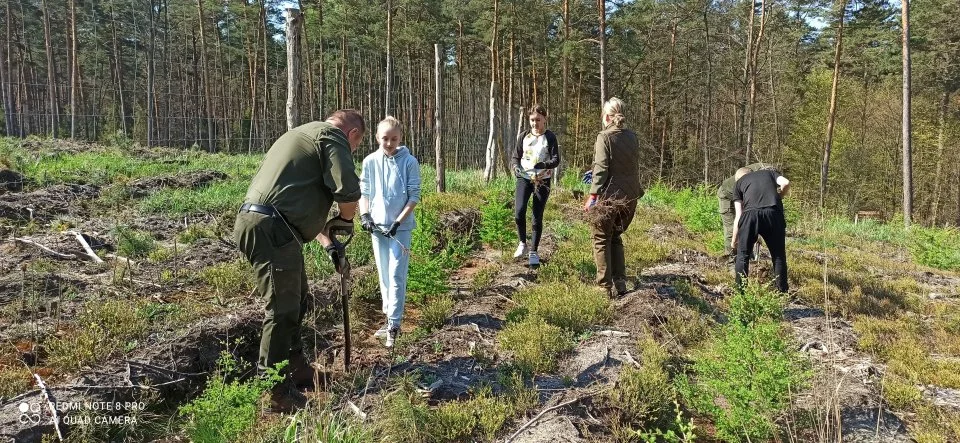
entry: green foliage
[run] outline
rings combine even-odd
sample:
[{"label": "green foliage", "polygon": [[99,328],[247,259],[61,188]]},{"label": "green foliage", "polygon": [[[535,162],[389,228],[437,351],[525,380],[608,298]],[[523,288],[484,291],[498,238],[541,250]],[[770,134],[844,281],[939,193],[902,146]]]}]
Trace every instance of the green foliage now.
[{"label": "green foliage", "polygon": [[399,389],[391,394],[386,400],[379,426],[384,441],[395,442],[405,442],[444,443],[453,441],[476,440],[493,441],[497,433],[508,421],[536,405],[537,399],[536,391],[525,387],[521,379],[515,375],[504,380],[504,389],[496,395],[490,387],[481,387],[473,393],[473,397],[463,400],[445,402],[432,409],[415,389],[414,383],[408,378],[401,379]]},{"label": "green foliage", "polygon": [[496,263],[492,263],[483,266],[478,270],[476,272],[471,279],[470,288],[473,294],[477,295],[490,288],[494,283],[497,276],[502,271],[502,266]]},{"label": "green foliage", "polygon": [[479,231],[481,241],[491,247],[498,248],[503,248],[509,246],[515,239],[515,226],[512,212],[504,202],[509,201],[500,194],[492,192],[488,194],[488,198],[480,208],[481,212],[481,225]]},{"label": "green foliage", "polygon": [[438,296],[430,298],[421,311],[420,326],[428,330],[440,329],[446,322],[449,317],[455,301],[447,294],[443,294]]},{"label": "green foliage", "polygon": [[681,217],[685,226],[692,232],[706,235],[708,248],[714,253],[723,251],[723,226],[718,209],[718,201],[715,188],[701,185],[694,189],[686,188],[679,190],[674,190],[662,183],[656,183],[646,191],[639,203],[655,208],[672,210]]},{"label": "green foliage", "polygon": [[288,425],[284,428],[283,443],[295,443],[299,441],[310,441],[336,443],[364,443],[373,442],[373,436],[370,430],[352,417],[340,411],[334,412],[323,410],[316,414],[307,413],[307,410],[300,410],[294,416],[290,417]]},{"label": "green foliage", "polygon": [[[414,303],[422,303],[428,298],[446,293],[449,289],[447,282],[450,272],[460,266],[463,259],[470,251],[473,243],[469,235],[445,235],[441,235],[442,228],[438,221],[438,214],[425,209],[423,205],[418,205],[416,212],[418,227],[413,233],[410,263],[408,274],[408,300]],[[444,244],[440,244],[441,237],[453,239]]]},{"label": "green foliage", "polygon": [[809,375],[804,365],[805,359],[784,336],[779,324],[768,320],[747,325],[739,322],[730,322],[722,328],[720,336],[696,355],[692,369],[695,385],[681,379],[681,391],[695,409],[711,418],[716,427],[718,437],[725,441],[737,442],[750,441],[763,441],[773,436],[777,429],[775,420],[788,405],[791,393],[801,391]]},{"label": "green foliage", "polygon": [[120,225],[114,229],[114,234],[117,244],[117,250],[120,255],[131,258],[145,257],[156,248],[156,241],[150,234],[145,232],[134,230],[128,227]]},{"label": "green foliage", "polygon": [[665,430],[660,428],[657,428],[650,431],[635,431],[637,436],[645,443],[693,443],[696,439],[696,435],[694,432],[696,428],[692,421],[685,419],[680,409],[679,403],[674,400],[674,407],[675,415],[671,427]]},{"label": "green foliage", "polygon": [[616,410],[615,419],[618,423],[612,428],[617,429],[623,427],[645,429],[658,429],[669,425],[670,405],[676,397],[675,389],[665,368],[669,358],[668,352],[651,338],[645,338],[639,343],[640,351],[640,367],[627,366],[620,372],[620,377],[615,386],[606,396],[609,406]]},{"label": "green foliage", "polygon": [[573,348],[573,335],[557,326],[549,324],[542,318],[535,316],[528,316],[521,321],[507,324],[498,337],[502,348],[513,353],[515,365],[526,373],[553,372],[556,368],[557,360],[560,356]]},{"label": "green foliage", "polygon": [[272,368],[268,368],[265,374],[245,381],[234,378],[245,371],[247,363],[239,362],[225,350],[218,359],[216,373],[208,379],[206,387],[200,396],[179,408],[180,415],[186,417],[185,431],[192,441],[199,443],[231,443],[237,441],[240,436],[254,426],[261,396],[284,378],[280,372],[287,363],[283,362]]},{"label": "green foliage", "polygon": [[210,286],[218,297],[222,299],[232,299],[245,296],[252,290],[255,285],[255,281],[252,268],[246,260],[242,259],[238,259],[232,262],[222,263],[207,267],[203,269],[199,272],[199,276],[202,281]]},{"label": "green foliage", "polygon": [[101,362],[112,356],[133,350],[138,344],[138,340],[143,337],[150,327],[150,320],[146,312],[140,309],[140,303],[126,300],[109,300],[102,302],[92,302],[83,307],[70,329],[50,339],[45,345],[50,354],[50,365],[68,370],[75,370],[85,366]]},{"label": "green foliage", "polygon": [[235,211],[243,202],[243,198],[249,185],[249,179],[243,178],[218,182],[195,189],[173,188],[165,188],[151,194],[138,203],[142,212],[179,216],[194,214],[220,213],[226,211]]},{"label": "green foliage", "polygon": [[951,270],[960,270],[960,229],[954,228],[933,228],[913,227],[910,232],[910,239],[909,248],[914,258],[918,263],[940,269]]},{"label": "green foliage", "polygon": [[217,236],[214,229],[206,225],[194,223],[189,226],[189,227],[178,235],[178,241],[187,244],[191,244],[200,239],[207,238],[216,238]]},{"label": "green foliage", "polygon": [[538,285],[522,289],[514,294],[514,299],[531,315],[539,317],[552,325],[559,327],[574,334],[579,334],[591,326],[605,321],[610,316],[610,304],[608,296],[599,288],[577,282],[569,284],[555,283]]},{"label": "green foliage", "polygon": [[747,279],[746,285],[731,298],[729,309],[730,322],[738,322],[745,325],[749,325],[765,321],[777,321],[783,318],[783,310],[786,300],[784,295],[752,279]]}]

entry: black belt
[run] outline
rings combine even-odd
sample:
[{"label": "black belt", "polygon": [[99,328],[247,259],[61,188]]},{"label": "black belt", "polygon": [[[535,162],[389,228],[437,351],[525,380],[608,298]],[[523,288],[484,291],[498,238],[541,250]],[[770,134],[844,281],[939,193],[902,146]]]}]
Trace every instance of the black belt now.
[{"label": "black belt", "polygon": [[274,207],[251,203],[245,203],[240,207],[239,212],[254,212],[273,217],[276,217],[280,215],[278,211]]}]

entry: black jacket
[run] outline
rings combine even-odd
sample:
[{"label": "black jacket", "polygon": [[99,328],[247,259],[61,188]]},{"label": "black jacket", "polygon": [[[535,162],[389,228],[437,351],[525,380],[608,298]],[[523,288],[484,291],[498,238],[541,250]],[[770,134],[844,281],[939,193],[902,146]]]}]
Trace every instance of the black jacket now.
[{"label": "black jacket", "polygon": [[[556,135],[547,129],[544,134],[547,141],[548,149],[548,156],[547,160],[536,163],[535,169],[553,169],[560,165],[560,156],[558,142]],[[520,133],[516,141],[514,150],[512,166],[515,167],[519,166],[523,153],[523,148],[522,141],[531,131],[528,129]]]}]

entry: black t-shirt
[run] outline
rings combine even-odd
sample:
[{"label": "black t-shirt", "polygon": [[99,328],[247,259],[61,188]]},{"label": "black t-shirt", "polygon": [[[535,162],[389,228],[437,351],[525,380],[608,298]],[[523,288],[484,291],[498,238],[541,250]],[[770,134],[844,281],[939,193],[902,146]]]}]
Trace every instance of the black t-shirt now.
[{"label": "black t-shirt", "polygon": [[742,202],[742,208],[744,211],[752,209],[759,209],[769,207],[774,207],[783,210],[782,199],[778,191],[778,185],[776,181],[780,174],[776,171],[770,170],[760,170],[745,175],[738,180],[734,189],[733,196],[733,200]]}]

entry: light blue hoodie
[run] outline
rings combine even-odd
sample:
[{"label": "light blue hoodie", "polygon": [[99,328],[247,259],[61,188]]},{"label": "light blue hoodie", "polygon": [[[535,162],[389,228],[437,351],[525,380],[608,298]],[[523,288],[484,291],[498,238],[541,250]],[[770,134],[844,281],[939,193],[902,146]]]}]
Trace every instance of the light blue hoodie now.
[{"label": "light blue hoodie", "polygon": [[[360,180],[361,193],[369,202],[370,213],[375,223],[385,230],[389,229],[392,224],[399,216],[405,206],[411,202],[420,202],[421,179],[418,161],[410,152],[406,146],[400,146],[393,156],[387,156],[382,149],[378,149],[364,158]],[[401,224],[398,230],[403,231],[413,230],[416,226],[414,214],[410,214]]]}]

